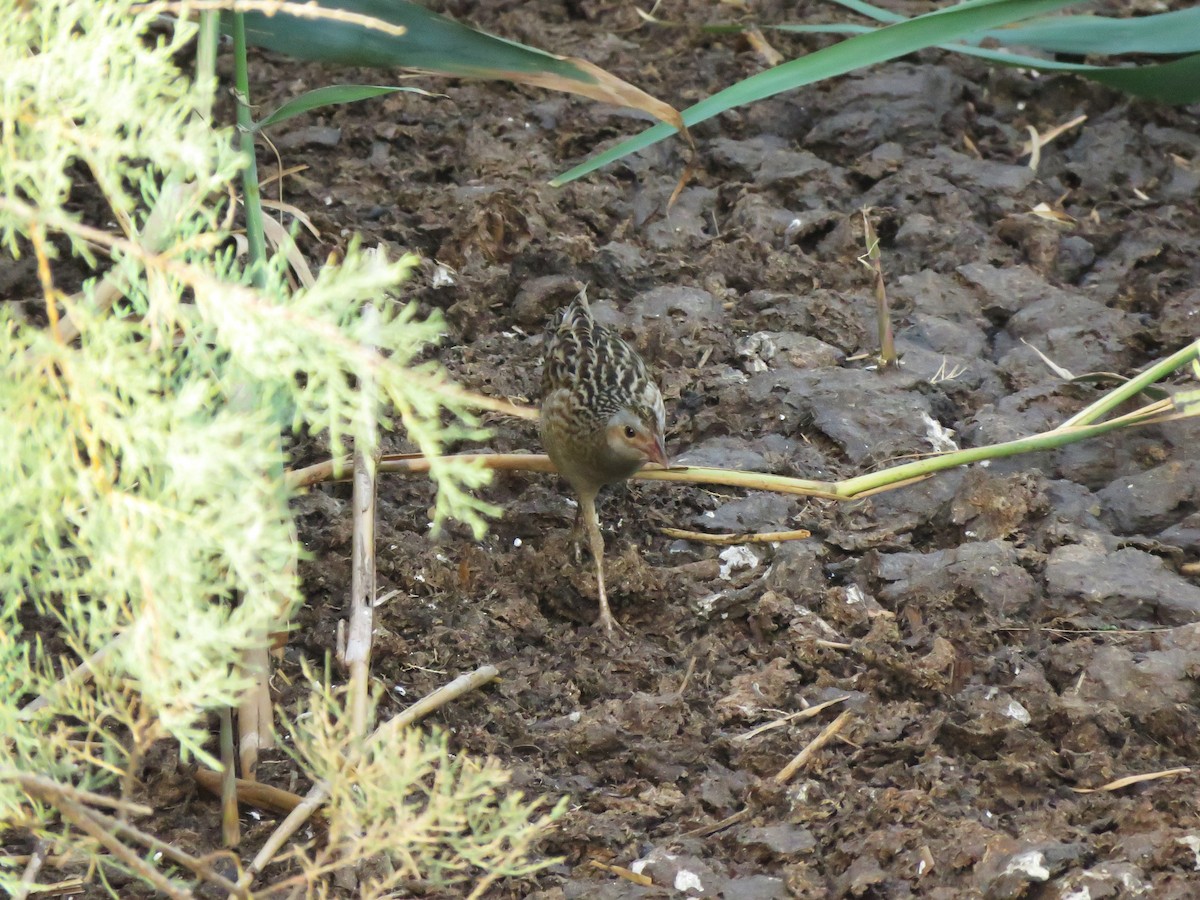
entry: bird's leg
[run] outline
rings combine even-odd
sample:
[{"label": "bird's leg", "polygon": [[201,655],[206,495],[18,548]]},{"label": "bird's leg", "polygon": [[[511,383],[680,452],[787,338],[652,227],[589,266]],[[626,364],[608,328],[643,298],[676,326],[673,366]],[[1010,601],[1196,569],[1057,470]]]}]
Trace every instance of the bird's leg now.
[{"label": "bird's leg", "polygon": [[590,547],[596,566],[600,613],[598,623],[602,625],[608,634],[612,635],[616,626],[609,607],[606,593],[603,564],[604,544],[595,507],[595,494],[580,496],[580,509],[588,534]]},{"label": "bird's leg", "polygon": [[574,519],[570,534],[570,539],[572,546],[575,565],[578,566],[581,562],[581,546],[585,529],[583,515],[583,509],[582,502],[576,506]]}]

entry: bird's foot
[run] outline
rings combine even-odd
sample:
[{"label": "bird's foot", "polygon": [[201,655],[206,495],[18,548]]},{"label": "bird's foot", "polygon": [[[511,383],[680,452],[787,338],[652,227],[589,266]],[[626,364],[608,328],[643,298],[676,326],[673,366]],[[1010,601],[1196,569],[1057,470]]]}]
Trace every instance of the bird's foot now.
[{"label": "bird's foot", "polygon": [[610,640],[627,634],[627,630],[619,624],[612,615],[609,609],[603,608],[597,620],[597,625],[603,629],[606,637]]},{"label": "bird's foot", "polygon": [[614,618],[611,611],[602,579],[599,584],[600,589],[599,596],[599,615],[597,621],[597,625],[604,629],[606,635],[610,640],[626,632]]}]

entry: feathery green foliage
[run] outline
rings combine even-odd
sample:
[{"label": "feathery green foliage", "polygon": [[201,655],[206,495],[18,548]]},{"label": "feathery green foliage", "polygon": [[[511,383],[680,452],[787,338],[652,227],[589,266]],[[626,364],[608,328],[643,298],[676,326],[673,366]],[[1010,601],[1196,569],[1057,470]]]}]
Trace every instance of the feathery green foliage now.
[{"label": "feathery green foliage", "polygon": [[[237,666],[242,653],[281,626],[301,599],[295,573],[297,546],[283,473],[282,429],[328,431],[336,452],[348,437],[364,443],[379,404],[365,401],[355,385],[369,383],[410,439],[431,455],[450,441],[482,434],[465,398],[421,352],[442,337],[442,323],[386,298],[416,260],[391,262],[352,244],[340,265],[323,267],[312,286],[291,291],[279,256],[269,262],[263,288],[254,288],[232,250],[228,193],[241,165],[231,130],[214,129],[194,111],[210,107],[216,85],[196,83],[179,70],[175,56],[196,31],[186,20],[150,34],[151,15],[126,0],[0,0],[0,250],[9,266],[28,260],[40,276],[26,303],[0,306],[0,613],[0,828],[22,827],[62,844],[95,851],[93,840],[62,824],[30,779],[48,777],[71,790],[127,791],[150,744],[170,736],[189,754],[207,759],[208,711],[236,703],[248,680]],[[485,469],[441,460],[436,517],[457,516],[481,533],[491,508],[470,493],[488,477]],[[534,831],[529,804],[492,798],[499,821],[522,851],[495,856],[515,871]],[[402,817],[407,799],[375,767],[355,780],[363,801]],[[392,760],[445,761],[444,741],[409,736],[385,751]],[[452,804],[468,781],[464,769],[436,778],[426,801]],[[59,680],[64,671],[104,648],[91,682]],[[314,743],[304,761],[322,775],[337,765],[329,743]],[[487,855],[460,862],[456,877],[487,875]],[[94,273],[73,296],[63,260]],[[382,325],[367,335],[361,310],[368,301],[380,308]],[[0,860],[0,889],[15,890],[20,875]],[[34,713],[21,706],[40,694],[48,701]],[[65,312],[79,335],[53,325]],[[502,779],[486,766],[485,782],[498,790]],[[117,858],[93,854],[103,866],[125,867]]]},{"label": "feathery green foliage", "polygon": [[444,733],[436,730],[425,736],[410,728],[394,735],[394,740],[369,739],[364,743],[351,732],[349,715],[336,695],[325,691],[313,680],[312,702],[299,721],[289,724],[295,754],[304,769],[314,775],[328,790],[329,839],[301,854],[300,863],[312,883],[332,869],[386,853],[393,864],[358,881],[361,896],[385,896],[413,881],[449,886],[462,885],[481,871],[490,875],[475,891],[496,878],[527,875],[545,864],[529,859],[531,839],[565,812],[565,799],[549,810],[508,788],[510,774],[492,761],[480,762],[451,753]]}]

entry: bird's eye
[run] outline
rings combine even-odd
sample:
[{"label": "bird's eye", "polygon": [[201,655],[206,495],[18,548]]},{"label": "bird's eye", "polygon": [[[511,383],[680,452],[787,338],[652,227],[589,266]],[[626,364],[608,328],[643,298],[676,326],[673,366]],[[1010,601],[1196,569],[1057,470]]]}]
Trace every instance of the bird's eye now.
[{"label": "bird's eye", "polygon": [[633,439],[636,435],[636,430],[631,426],[626,426],[624,430],[624,434],[627,439]]}]

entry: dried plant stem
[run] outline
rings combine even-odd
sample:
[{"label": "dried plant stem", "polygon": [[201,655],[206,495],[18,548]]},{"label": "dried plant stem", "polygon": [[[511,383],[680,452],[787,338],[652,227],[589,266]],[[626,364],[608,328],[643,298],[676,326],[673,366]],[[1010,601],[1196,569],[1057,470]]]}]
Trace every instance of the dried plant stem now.
[{"label": "dried plant stem", "polygon": [[1154,780],[1171,777],[1178,775],[1191,774],[1192,768],[1184,766],[1124,777],[1116,779],[1096,788],[1089,788],[1071,787],[1072,791],[1079,794],[1085,794],[1101,792],[1112,792],[1132,785]]},{"label": "dried plant stem", "polygon": [[[371,451],[357,447],[354,453],[352,506],[353,532],[351,567],[351,607],[345,651],[345,661],[349,671],[349,702],[352,732],[357,739],[366,736],[369,705],[370,665],[373,628],[373,608],[376,592],[376,472],[379,455],[375,425],[378,400],[373,384],[369,380],[359,386],[363,402],[373,413],[365,418],[371,423],[363,439]],[[373,335],[378,332],[379,316],[373,305],[368,304],[363,311],[364,331]]]},{"label": "dried plant stem", "polygon": [[111,808],[126,814],[149,816],[154,812],[149,807],[100,795],[55,781],[49,778],[17,772],[0,772],[0,778],[17,781],[28,794],[56,807],[67,820],[95,839],[124,864],[172,898],[192,898],[191,890],[178,887],[155,868],[142,860],[131,848],[120,840],[120,836],[126,836],[192,871],[199,877],[230,891],[233,897],[248,900],[250,894],[216,871],[204,860],[191,855],[125,821],[101,812],[93,807],[100,806]]},{"label": "dried plant stem", "polygon": [[372,741],[386,738],[392,733],[413,724],[461,696],[486,684],[499,677],[498,669],[491,665],[485,665],[472,672],[462,675],[413,704],[377,728],[370,738]]},{"label": "dried plant stem", "polygon": [[786,784],[801,769],[810,761],[812,757],[843,729],[853,716],[852,712],[848,710],[842,713],[807,745],[778,773],[773,777],[778,784]]},{"label": "dried plant stem", "polygon": [[779,532],[741,533],[718,534],[666,527],[658,528],[659,533],[667,537],[677,538],[702,543],[708,543],[722,546],[755,543],[774,543],[808,539],[811,535],[810,531],[803,529]]},{"label": "dried plant stem", "polygon": [[281,823],[276,827],[238,882],[238,887],[247,891],[257,876],[270,862],[283,846],[318,809],[329,799],[330,791],[328,781],[319,781],[313,785],[301,803],[293,809]]},{"label": "dried plant stem", "polygon": [[[238,778],[234,781],[239,802],[284,815],[288,814],[303,802],[303,798],[291,792],[256,781]],[[193,773],[193,777],[200,786],[219,796],[222,789],[223,774],[210,769],[200,767]]]},{"label": "dried plant stem", "polygon": [[270,663],[269,653],[266,647],[257,647],[247,650],[242,656],[242,667],[251,676],[253,683],[243,696],[238,711],[238,760],[243,778],[255,780],[259,751],[273,747],[273,714],[269,691]]},{"label": "dried plant stem", "polygon": [[73,800],[80,804],[117,810],[127,815],[146,816],[152,815],[154,810],[144,805],[103,795],[61,783],[50,778],[10,769],[0,769],[0,780],[16,782],[31,796],[54,802],[54,798],[63,797]]},{"label": "dried plant stem", "polygon": [[[1058,448],[1124,428],[1160,424],[1200,414],[1200,406],[1194,403],[1165,401],[1148,404],[1126,415],[1104,421],[1096,420],[1152,383],[1200,358],[1200,339],[1158,363],[1052,430],[1011,441],[928,456],[920,459],[835,482],[806,480],[785,476],[708,467],[675,466],[667,470],[650,465],[633,476],[636,480],[718,485],[833,500],[859,499],[921,481],[937,472],[969,464]],[[500,471],[556,472],[551,460],[545,454],[461,454],[454,458]],[[326,481],[343,479],[350,460],[341,458],[287,473],[290,487],[300,489]],[[430,470],[431,461],[419,455],[387,455],[380,458],[379,473],[424,474]],[[0,197],[0,209],[6,204]]]},{"label": "dried plant stem", "polygon": [[717,822],[702,826],[684,833],[686,836],[707,837],[748,818],[751,814],[751,809],[747,806]]},{"label": "dried plant stem", "polygon": [[812,718],[831,706],[844,702],[849,699],[849,695],[832,699],[781,717],[757,727],[746,733],[732,739],[736,742],[746,742],[763,733],[783,726],[795,720]]},{"label": "dried plant stem", "polygon": [[[139,877],[154,885],[158,890],[173,900],[191,900],[193,893],[185,888],[180,888],[153,866],[146,862],[130,847],[117,838],[114,832],[87,808],[64,796],[60,796],[54,802],[63,817],[93,838]],[[112,823],[118,820],[110,819]]]},{"label": "dried plant stem", "polygon": [[219,735],[221,760],[224,768],[221,781],[221,801],[222,811],[221,824],[222,844],[227,848],[236,847],[240,842],[240,828],[235,769],[236,765],[233,733],[232,710],[225,706],[219,711],[220,727]]},{"label": "dried plant stem", "polygon": [[39,839],[36,843],[34,853],[30,856],[22,876],[21,884],[13,895],[12,900],[26,900],[30,891],[35,885],[37,876],[45,862],[49,853],[49,843],[43,839]]},{"label": "dried plant stem", "polygon": [[168,859],[190,870],[199,877],[225,890],[229,890],[240,900],[249,900],[249,893],[238,888],[236,884],[215,870],[206,859],[194,856],[128,823],[122,822],[94,811],[90,811],[92,816],[101,824],[109,828],[116,833],[122,834],[153,851],[160,853]]},{"label": "dried plant stem", "polygon": [[878,364],[880,369],[897,366],[899,360],[896,351],[884,276],[882,268],[879,238],[870,219],[871,208],[865,208],[861,210],[866,248],[866,253],[859,259],[873,274],[873,288],[875,297],[879,346]]}]

